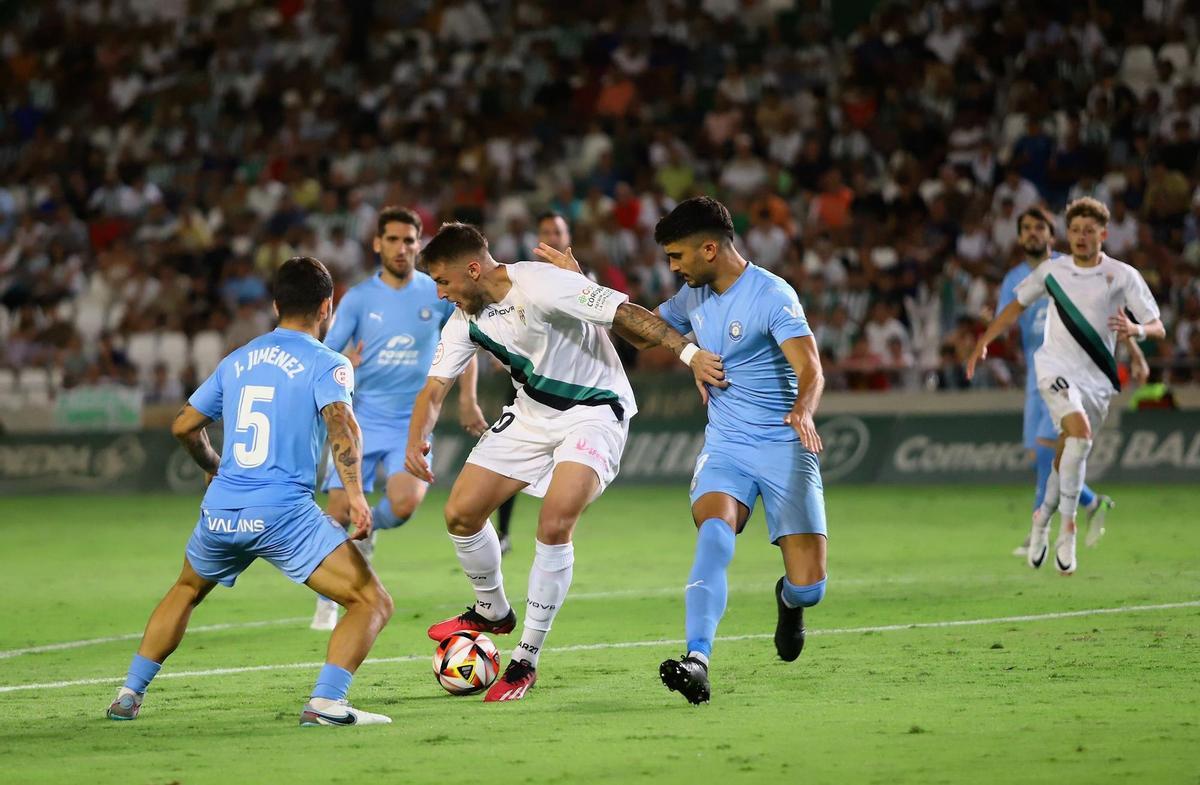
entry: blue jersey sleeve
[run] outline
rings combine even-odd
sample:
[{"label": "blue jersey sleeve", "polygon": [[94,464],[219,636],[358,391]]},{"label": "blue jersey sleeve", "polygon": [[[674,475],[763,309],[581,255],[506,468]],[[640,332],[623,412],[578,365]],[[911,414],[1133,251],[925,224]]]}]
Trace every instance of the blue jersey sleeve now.
[{"label": "blue jersey sleeve", "polygon": [[773,287],[765,293],[762,304],[766,311],[767,329],[778,346],[791,338],[806,337],[813,334],[809,326],[802,307],[794,290],[784,284]]},{"label": "blue jersey sleeve", "polygon": [[216,421],[221,419],[223,408],[223,397],[220,377],[221,365],[194,391],[188,401],[192,407],[212,420]]},{"label": "blue jersey sleeve", "polygon": [[1010,304],[1016,297],[1015,291],[1017,283],[1021,280],[1021,276],[1017,273],[1017,268],[1013,268],[1004,277],[1001,284],[998,296],[998,300],[996,310],[997,314]]},{"label": "blue jersey sleeve", "polygon": [[314,402],[318,411],[322,410],[325,406],[335,402],[351,403],[354,389],[354,370],[348,359],[340,355],[336,359],[332,359],[317,375],[314,384]]},{"label": "blue jersey sleeve", "polygon": [[359,299],[352,288],[343,298],[338,307],[324,341],[325,345],[338,352],[342,352],[357,332],[359,319]]},{"label": "blue jersey sleeve", "polygon": [[673,296],[658,306],[656,313],[673,328],[679,332],[685,335],[693,331],[688,310],[688,301],[691,290],[685,285]]},{"label": "blue jersey sleeve", "polygon": [[447,323],[454,312],[456,306],[452,303],[448,301],[439,301],[440,310],[439,323],[439,328],[444,328]]}]

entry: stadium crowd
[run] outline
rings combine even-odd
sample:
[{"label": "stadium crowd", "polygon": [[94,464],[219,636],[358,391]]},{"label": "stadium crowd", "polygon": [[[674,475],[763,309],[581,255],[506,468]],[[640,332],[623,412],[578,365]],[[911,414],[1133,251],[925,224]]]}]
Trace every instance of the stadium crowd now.
[{"label": "stadium crowd", "polygon": [[[376,214],[385,203],[412,206],[430,231],[447,218],[479,223],[500,261],[530,259],[537,213],[561,212],[573,228],[575,252],[602,281],[652,308],[678,286],[653,240],[653,225],[677,200],[700,192],[718,196],[732,208],[745,255],[795,285],[819,342],[832,389],[953,389],[967,386],[961,365],[994,305],[999,279],[1019,258],[1015,217],[1039,201],[1060,212],[1069,199],[1091,194],[1111,206],[1109,253],[1141,269],[1163,306],[1169,340],[1144,349],[1173,383],[1200,380],[1200,11],[1195,0],[1054,4],[1008,0],[884,3],[846,35],[835,35],[829,4],[816,0],[650,0],[646,3],[437,0],[403,3],[215,0],[196,14],[186,0],[60,0],[9,6],[0,42],[6,103],[0,124],[0,404],[19,405],[65,387],[111,383],[142,387],[147,401],[178,402],[208,374],[227,350],[270,328],[268,275],[290,255],[309,254],[326,261],[342,290],[372,272]],[[977,385],[1020,385],[1020,344],[996,347]]]}]

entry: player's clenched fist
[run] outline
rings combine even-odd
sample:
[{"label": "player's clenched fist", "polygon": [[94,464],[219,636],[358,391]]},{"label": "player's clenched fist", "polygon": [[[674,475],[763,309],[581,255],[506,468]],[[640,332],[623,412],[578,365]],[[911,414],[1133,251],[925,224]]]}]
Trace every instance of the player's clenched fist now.
[{"label": "player's clenched fist", "polygon": [[405,468],[412,475],[431,484],[434,480],[426,457],[431,449],[431,443],[427,441],[417,442],[410,441],[406,449]]}]

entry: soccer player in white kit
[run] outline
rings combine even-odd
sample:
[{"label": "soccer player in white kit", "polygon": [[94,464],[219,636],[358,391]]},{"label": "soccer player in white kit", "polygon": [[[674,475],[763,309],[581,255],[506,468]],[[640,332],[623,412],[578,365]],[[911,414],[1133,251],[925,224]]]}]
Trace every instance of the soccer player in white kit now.
[{"label": "soccer player in white kit", "polygon": [[1163,338],[1165,334],[1158,305],[1138,270],[1101,252],[1110,211],[1099,201],[1086,196],[1069,204],[1066,214],[1070,255],[1043,262],[1016,287],[1016,299],[1000,312],[979,339],[967,364],[967,377],[972,378],[977,363],[986,357],[988,344],[1007,331],[1027,306],[1048,295],[1052,304],[1046,320],[1044,342],[1034,357],[1038,388],[1059,431],[1055,468],[1048,481],[1044,503],[1033,515],[1027,559],[1031,567],[1040,568],[1048,553],[1050,518],[1056,508],[1060,514],[1060,531],[1054,548],[1057,571],[1068,576],[1076,570],[1076,511],[1094,435],[1104,423],[1112,396],[1121,388],[1114,352],[1117,339]]},{"label": "soccer player in white kit", "polygon": [[406,453],[406,469],[419,479],[434,480],[425,457],[440,407],[450,386],[480,347],[498,359],[511,373],[519,393],[470,453],[446,504],[445,519],[460,562],[476,593],[476,603],[462,614],[429,627],[429,638],[439,641],[460,629],[505,634],[516,628],[516,617],[504,592],[499,539],[488,518],[501,503],[519,491],[542,498],[523,632],[505,674],[489,688],[485,701],[520,700],[536,680],[538,658],[554,618],[565,599],[571,580],[573,560],[572,532],[581,512],[615,478],[636,402],[606,327],[646,344],[671,348],[692,370],[697,381],[718,387],[727,387],[719,357],[696,347],[656,315],[630,302],[625,294],[599,285],[574,272],[540,262],[497,263],[488,251],[486,238],[472,225],[445,224],[421,254],[440,295],[459,306],[443,329],[426,384],[414,403]]}]

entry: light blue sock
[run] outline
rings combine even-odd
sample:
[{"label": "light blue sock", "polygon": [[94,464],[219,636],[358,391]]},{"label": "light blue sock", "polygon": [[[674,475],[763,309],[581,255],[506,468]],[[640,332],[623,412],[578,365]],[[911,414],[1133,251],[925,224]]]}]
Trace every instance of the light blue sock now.
[{"label": "light blue sock", "polygon": [[791,608],[802,607],[810,607],[819,603],[824,596],[826,585],[826,577],[811,585],[799,586],[791,583],[785,575],[781,593],[784,604]]},{"label": "light blue sock", "polygon": [[1041,506],[1044,500],[1047,481],[1053,468],[1053,462],[1056,452],[1054,448],[1039,444],[1034,447],[1037,483],[1035,495],[1035,501],[1033,506],[1035,510]]},{"label": "light blue sock", "polygon": [[353,677],[352,673],[341,667],[326,662],[321,670],[311,695],[315,698],[323,698],[331,700],[341,700],[346,697]]},{"label": "light blue sock", "polygon": [[161,663],[155,662],[136,653],[132,659],[124,686],[140,694],[145,692],[149,684],[161,669]]},{"label": "light blue sock", "polygon": [[693,566],[685,590],[685,624],[688,652],[699,652],[707,656],[711,655],[712,643],[718,625],[726,606],[728,592],[726,571],[734,555],[736,534],[726,522],[717,518],[711,518],[704,521],[699,529]]},{"label": "light blue sock", "polygon": [[399,518],[394,515],[392,511],[390,502],[385,495],[372,510],[373,526],[376,530],[384,530],[396,528],[407,522],[408,518]]},{"label": "light blue sock", "polygon": [[1085,509],[1090,508],[1096,498],[1096,495],[1092,489],[1085,483],[1081,489],[1079,499],[1079,505]]}]

